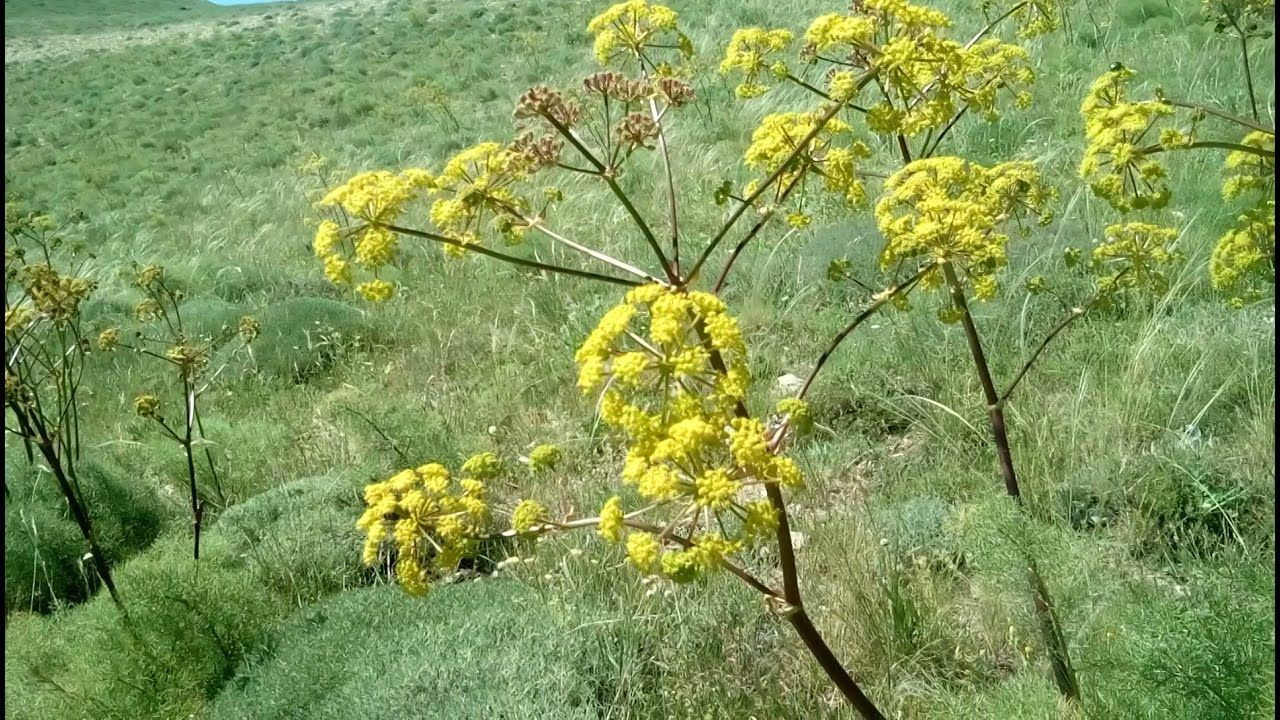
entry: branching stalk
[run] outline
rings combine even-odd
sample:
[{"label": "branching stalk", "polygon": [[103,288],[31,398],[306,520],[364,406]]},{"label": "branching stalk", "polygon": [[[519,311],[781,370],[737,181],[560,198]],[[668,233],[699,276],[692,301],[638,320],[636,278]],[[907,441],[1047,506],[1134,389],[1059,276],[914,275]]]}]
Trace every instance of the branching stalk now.
[{"label": "branching stalk", "polygon": [[[793,150],[765,180],[737,207],[703,251],[686,277],[681,280],[681,287],[686,286],[696,278],[702,266],[749,207],[753,206],[754,202],[787,172],[791,164],[804,153],[809,144],[845,106],[841,103],[833,103],[818,119],[813,129],[798,142]],[[855,92],[862,89],[878,75],[873,71],[863,76],[857,84]]]},{"label": "branching stalk", "polygon": [[1200,111],[1241,125],[1253,129],[1275,135],[1275,128],[1266,126],[1256,119],[1252,120],[1238,116],[1216,107],[1200,103],[1183,100],[1165,98],[1165,102],[1176,107]]},{"label": "branching stalk", "polygon": [[[1007,492],[1021,511],[1022,505],[1020,489],[1013,462],[1003,409],[978,332],[965,297],[964,288],[948,260],[941,265],[950,293],[953,304],[960,314],[970,352],[988,407],[988,415],[1001,473]],[[1024,551],[1035,609],[1043,639],[1049,649],[1055,682],[1060,692],[1070,700],[1079,700],[1079,685],[1070,661],[1069,652],[1059,626],[1048,591],[1032,558]]]},{"label": "branching stalk", "polygon": [[[437,234],[394,225],[383,225],[387,229],[400,234],[431,240],[442,244],[454,246],[511,264],[537,270],[585,278],[608,283],[635,287],[642,283],[623,278],[619,278],[582,270],[533,261],[492,250],[479,244],[469,244]],[[652,279],[652,276],[633,268],[633,273],[647,279]]]}]

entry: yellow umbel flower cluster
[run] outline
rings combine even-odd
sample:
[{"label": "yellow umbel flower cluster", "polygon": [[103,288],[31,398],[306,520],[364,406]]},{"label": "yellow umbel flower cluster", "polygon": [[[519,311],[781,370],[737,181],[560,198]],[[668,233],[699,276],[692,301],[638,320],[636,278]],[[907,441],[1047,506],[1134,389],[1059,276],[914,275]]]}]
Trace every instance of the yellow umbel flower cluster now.
[{"label": "yellow umbel flower cluster", "polygon": [[780,29],[770,30],[755,27],[735,30],[719,68],[722,75],[737,71],[742,73],[744,79],[735,89],[735,94],[741,98],[754,98],[764,94],[770,87],[762,81],[765,70],[784,76],[789,72],[785,63],[769,63],[769,56],[784,49],[792,41],[792,32]]},{"label": "yellow umbel flower cluster", "polygon": [[[1225,163],[1228,174],[1223,187],[1224,198],[1231,199],[1248,194],[1261,195],[1255,206],[1239,216],[1237,224],[1219,240],[1212,254],[1210,264],[1210,277],[1214,289],[1231,295],[1229,303],[1236,308],[1262,296],[1263,288],[1274,285],[1275,232],[1275,155],[1267,156],[1241,151],[1231,151]],[[1274,153],[1274,134],[1255,130],[1243,138],[1242,145]]]},{"label": "yellow umbel flower cluster", "polygon": [[331,191],[319,202],[319,206],[340,209],[351,220],[362,220],[365,224],[355,227],[345,240],[342,228],[333,220],[324,220],[318,226],[313,242],[313,252],[323,262],[325,275],[333,284],[344,285],[352,282],[352,263],[375,274],[375,279],[356,288],[367,299],[380,302],[391,296],[391,284],[376,278],[378,271],[393,262],[398,253],[396,235],[382,225],[394,223],[408,204],[434,185],[434,179],[426,170],[410,169],[399,174],[383,171],[362,172]]},{"label": "yellow umbel flower cluster", "polygon": [[35,313],[56,323],[63,323],[70,320],[78,314],[82,303],[95,288],[97,284],[88,278],[61,274],[47,263],[33,263],[22,267],[19,276],[19,280],[26,295],[30,301]]},{"label": "yellow umbel flower cluster", "polygon": [[1274,287],[1275,237],[1275,203],[1273,198],[1263,200],[1239,217],[1237,226],[1222,237],[1212,252],[1209,271],[1212,285],[1218,291],[1230,294],[1230,305],[1238,308],[1261,297],[1265,288]]},{"label": "yellow umbel flower cluster", "polygon": [[[745,489],[770,482],[791,487],[803,485],[803,475],[791,459],[772,453],[764,423],[737,415],[749,383],[744,345],[739,327],[718,297],[651,285],[632,290],[622,304],[607,313],[578,351],[579,385],[586,392],[606,385],[600,404],[601,419],[624,435],[629,446],[621,477],[644,501],[673,510],[673,526],[695,544],[678,550],[642,533],[627,533],[621,497],[611,498],[601,511],[599,533],[612,542],[626,541],[632,564],[646,572],[660,572],[673,580],[687,580],[716,566],[720,558],[742,549],[750,541],[773,530],[777,520],[767,500],[747,500]],[[702,532],[712,527],[722,531],[715,538]]]},{"label": "yellow umbel flower cluster", "polygon": [[967,105],[988,120],[998,119],[998,99],[1001,92],[1012,92],[1019,108],[1030,105],[1030,96],[1025,90],[1034,80],[1028,53],[1021,47],[992,39],[984,40],[970,47],[940,36],[933,26],[915,31],[905,31],[895,35],[880,47],[880,53],[871,63],[881,82],[892,95],[903,100],[896,104],[884,99],[868,108],[867,123],[876,132],[912,137],[940,129],[952,120],[962,105]]},{"label": "yellow umbel flower cluster", "polygon": [[559,463],[561,459],[561,452],[559,448],[554,445],[548,444],[543,444],[531,449],[529,456],[529,463],[530,469],[536,472],[553,470]]},{"label": "yellow umbel flower cluster", "polygon": [[549,513],[546,507],[537,501],[526,499],[518,503],[512,514],[512,527],[517,533],[522,534],[531,532],[547,521]]},{"label": "yellow umbel flower cluster", "polygon": [[676,45],[686,57],[692,54],[692,47],[687,37],[678,31],[676,12],[662,5],[651,5],[645,0],[630,0],[611,6],[588,23],[588,32],[594,36],[594,49],[597,60],[604,66],[615,60],[641,58],[654,45]]},{"label": "yellow umbel flower cluster", "polygon": [[[1001,231],[1007,221],[1026,212],[1039,214],[1042,223],[1049,222],[1047,207],[1055,194],[1040,181],[1039,174],[1029,162],[1007,162],[988,168],[952,156],[914,161],[887,180],[883,196],[875,208],[876,223],[887,241],[879,257],[884,268],[903,261],[954,262],[970,277],[978,299],[991,299],[996,291],[995,273],[1006,264],[1009,236]],[[922,286],[939,287],[943,280],[936,267],[921,279]]]},{"label": "yellow umbel flower cluster", "polygon": [[542,166],[534,148],[486,141],[460,151],[447,162],[438,177],[423,169],[410,169],[397,174],[386,171],[362,172],[328,193],[317,205],[337,209],[351,226],[345,229],[332,219],[319,222],[313,242],[314,253],[323,263],[326,277],[336,285],[352,284],[355,268],[371,272],[372,278],[355,286],[358,293],[371,302],[382,302],[394,295],[394,285],[379,276],[381,269],[393,263],[400,252],[396,233],[390,229],[413,201],[429,194],[435,197],[428,214],[439,235],[459,244],[442,244],[447,257],[465,257],[464,246],[480,242],[482,233],[492,229],[502,235],[510,245],[520,241],[529,224],[515,213],[525,213],[530,203],[513,188]]},{"label": "yellow umbel flower cluster", "polygon": [[[368,566],[377,565],[385,547],[391,550],[397,579],[407,593],[422,596],[428,591],[432,580],[455,570],[459,562],[473,552],[479,539],[489,530],[490,512],[485,485],[478,477],[466,476],[456,481],[442,464],[432,463],[413,469],[406,469],[386,480],[368,485],[364,492],[366,507],[356,526],[366,534],[362,561]],[[463,464],[492,470],[492,460],[478,456]],[[531,512],[526,508],[523,516],[527,517]]]},{"label": "yellow umbel flower cluster", "polygon": [[[965,105],[991,121],[998,117],[997,102],[1002,92],[1012,93],[1021,107],[1031,103],[1026,89],[1035,78],[1024,48],[989,38],[968,46],[944,36],[953,23],[944,13],[900,0],[862,0],[849,14],[831,13],[814,19],[807,30],[801,56],[805,62],[827,62],[836,65],[836,72],[828,73],[826,97],[838,103],[852,102],[860,87],[873,79],[886,96],[866,109],[868,126],[873,132],[911,137],[946,126]],[[742,97],[756,97],[768,89],[761,79],[767,55],[782,49],[791,36],[783,30],[769,31],[752,28],[736,32],[721,67],[722,71],[741,70],[745,77],[737,92]],[[770,67],[774,76],[785,78],[790,75],[786,62],[774,61]]]},{"label": "yellow umbel flower cluster", "polygon": [[830,53],[847,54],[855,50],[869,50],[877,29],[875,19],[866,16],[857,17],[831,13],[819,17],[812,21],[805,34],[805,40],[811,50],[816,53]]},{"label": "yellow umbel flower cluster", "polygon": [[406,204],[417,196],[419,191],[432,185],[432,178],[426,170],[412,169],[399,174],[383,170],[358,173],[345,183],[333,189],[319,202],[321,206],[339,206],[352,216],[373,223],[390,223],[403,211]]},{"label": "yellow umbel flower cluster", "polygon": [[[1018,37],[1028,39],[1047,34],[1059,28],[1062,9],[1060,0],[1031,0],[1024,2],[1018,0],[1013,15],[1018,24]],[[1005,0],[1004,5],[1014,4],[1016,0]]]},{"label": "yellow umbel flower cluster", "polygon": [[[487,220],[492,219],[494,227],[512,243],[517,242],[526,228],[512,216],[512,212],[522,212],[529,204],[513,190],[517,183],[526,179],[536,167],[530,156],[496,142],[484,142],[463,150],[448,161],[436,182],[434,192],[442,195],[431,205],[430,218],[441,234],[468,244],[478,242]],[[451,257],[462,257],[466,252],[457,246],[446,245],[443,250]]]},{"label": "yellow umbel flower cluster", "polygon": [[[1122,212],[1150,207],[1159,208],[1167,204],[1171,193],[1165,183],[1166,169],[1150,156],[1161,145],[1149,146],[1143,144],[1161,121],[1173,115],[1174,109],[1167,103],[1156,101],[1132,101],[1128,99],[1128,83],[1135,73],[1123,67],[1116,67],[1095,80],[1081,107],[1087,144],[1080,168],[1081,177],[1090,183],[1093,192]],[[1186,138],[1180,133],[1161,133],[1160,137],[1178,146],[1186,145]]]},{"label": "yellow umbel flower cluster", "polygon": [[1269,157],[1244,151],[1233,151],[1228,154],[1225,163],[1227,174],[1223,187],[1223,196],[1227,199],[1233,199],[1250,192],[1257,192],[1274,197],[1275,183],[1275,162],[1274,158],[1275,140],[1274,134],[1261,131],[1255,131],[1246,135],[1241,141],[1242,145],[1267,151],[1273,154]]},{"label": "yellow umbel flower cluster", "polygon": [[1177,230],[1146,223],[1132,222],[1112,225],[1105,229],[1105,241],[1094,248],[1091,261],[1092,268],[1098,275],[1098,291],[1104,295],[1127,289],[1136,289],[1161,295],[1168,290],[1170,284],[1167,271],[1172,265],[1183,260],[1183,255],[1173,248],[1179,234]]},{"label": "yellow umbel flower cluster", "polygon": [[[857,162],[870,156],[870,150],[864,143],[851,139],[852,131],[848,124],[833,118],[826,123],[779,180],[780,188],[801,180],[804,174],[814,172],[822,177],[827,190],[840,195],[851,205],[860,204],[866,200],[865,188],[858,172]],[[745,164],[766,174],[775,172],[796,149],[799,143],[817,128],[821,115],[812,113],[779,113],[766,116],[753,133],[751,143],[744,154]]]}]

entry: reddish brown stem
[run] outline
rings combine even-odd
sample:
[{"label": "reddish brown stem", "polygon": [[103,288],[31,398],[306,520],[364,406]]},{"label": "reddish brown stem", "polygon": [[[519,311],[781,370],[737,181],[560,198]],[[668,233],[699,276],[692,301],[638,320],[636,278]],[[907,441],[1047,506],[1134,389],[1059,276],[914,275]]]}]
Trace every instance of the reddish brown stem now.
[{"label": "reddish brown stem", "polygon": [[[774,215],[776,210],[771,209],[766,211],[733,250],[721,271],[712,290],[713,293],[719,293],[725,285],[732,268],[738,258],[746,247],[763,228]],[[781,205],[799,184],[801,178],[797,177],[783,191],[776,200],[777,205]]]},{"label": "reddish brown stem", "polygon": [[[950,262],[945,262],[942,267],[955,309],[959,311],[973,362],[987,403],[989,420],[998,458],[1000,470],[1007,491],[1021,511],[1022,505],[1019,485],[1013,462],[1002,403],[991,374],[989,364],[982,347],[980,337],[965,297],[964,289]],[[1050,655],[1050,662],[1058,689],[1064,696],[1073,701],[1079,699],[1079,685],[1070,661],[1069,652],[1054,610],[1052,600],[1033,559],[1024,551],[1035,610],[1041,633]]]},{"label": "reddish brown stem", "polygon": [[113,580],[106,556],[96,540],[89,515],[66,472],[61,458],[54,447],[54,442],[46,428],[31,419],[25,409],[18,402],[10,400],[9,404],[24,431],[33,433],[35,444],[44,458],[55,478],[73,516],[90,551],[91,559],[98,574],[115,604],[123,612],[124,606]]},{"label": "reddish brown stem", "polygon": [[984,352],[979,334],[970,312],[963,288],[951,264],[943,263],[943,271],[950,290],[953,304],[959,312],[970,352],[987,405],[989,419],[997,452],[1000,472],[1008,494],[1020,503],[1020,488],[1013,461],[1000,397],[990,371],[989,363]]},{"label": "reddish brown stem", "polygon": [[[776,539],[779,555],[779,563],[783,578],[783,596],[781,600],[786,604],[780,611],[791,624],[832,682],[865,720],[883,720],[885,717],[865,694],[835,655],[805,612],[799,585],[796,560],[785,499],[779,487],[774,483],[766,483],[765,488],[767,497],[777,516]],[[700,327],[699,332],[711,355],[711,365],[722,374],[727,369],[719,352],[713,348]],[[739,417],[749,417],[750,413],[743,402],[738,401],[734,413]],[[770,595],[774,600],[778,599],[776,595]]]},{"label": "reddish brown stem", "polygon": [[884,720],[885,717],[865,694],[839,661],[829,647],[802,607],[797,607],[794,613],[787,618],[813,656],[819,663],[832,681],[858,713],[867,720]]}]

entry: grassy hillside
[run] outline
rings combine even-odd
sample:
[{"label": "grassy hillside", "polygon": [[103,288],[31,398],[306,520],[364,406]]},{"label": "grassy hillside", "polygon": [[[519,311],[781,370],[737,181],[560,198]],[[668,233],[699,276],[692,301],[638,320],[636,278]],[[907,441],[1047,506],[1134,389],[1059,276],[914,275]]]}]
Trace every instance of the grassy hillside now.
[{"label": "grassy hillside", "polygon": [[[361,169],[431,167],[477,140],[510,138],[514,100],[536,82],[572,86],[595,67],[584,25],[604,4],[584,0],[312,2],[249,9],[152,0],[113,3],[106,13],[76,0],[6,1],[6,39],[25,51],[6,64],[5,192],[47,212],[87,214],[77,230],[103,283],[88,319],[103,326],[128,315],[139,296],[127,285],[131,263],[159,262],[189,295],[189,322],[212,327],[250,312],[263,323],[251,369],[223,379],[202,410],[224,476],[208,522],[209,557],[192,569],[182,459],[177,448],[129,408],[134,395],[164,388],[163,368],[126,353],[93,357],[83,417],[87,445],[123,490],[104,494],[95,511],[143,526],[118,542],[119,584],[136,620],[125,623],[101,593],[85,602],[75,534],[45,475],[13,461],[27,481],[6,507],[6,710],[16,718],[239,717],[287,695],[316,716],[395,717],[441,693],[447,709],[471,699],[521,718],[510,698],[535,697],[542,717],[852,718],[797,640],[730,577],[650,593],[612,548],[587,535],[558,539],[506,581],[467,582],[414,603],[394,596],[379,573],[359,569],[359,487],[403,467],[493,450],[515,458],[539,442],[560,442],[567,460],[553,475],[511,490],[569,507],[600,507],[622,456],[574,385],[573,351],[616,298],[613,290],[415,248],[397,274],[406,292],[376,309],[326,281],[310,247],[317,193]],[[1171,162],[1183,264],[1164,298],[1088,315],[1051,348],[1009,409],[1032,529],[1015,535],[983,424],[985,415],[960,329],[935,322],[940,300],[921,298],[912,312],[884,314],[839,351],[810,398],[819,429],[794,452],[810,483],[793,501],[808,606],[839,655],[886,710],[905,718],[1153,718],[1272,717],[1274,709],[1274,300],[1232,311],[1209,286],[1205,270],[1213,244],[1241,210],[1220,198],[1220,155]],[[1017,288],[1116,218],[1075,176],[1083,146],[1079,104],[1091,81],[1118,60],[1138,72],[1139,85],[1247,113],[1236,47],[1196,21],[1194,0],[1076,3],[1065,29],[1029,44],[1038,74],[1031,107],[993,123],[963,122],[948,139],[950,151],[984,163],[1012,157],[1034,160],[1062,193],[1055,222],[1014,243],[1003,296],[976,308],[1001,377],[1010,377],[1061,312]],[[780,374],[802,375],[862,301],[856,289],[826,281],[828,261],[846,256],[871,279],[878,245],[870,214],[820,210],[810,227],[753,247],[725,298],[740,318],[751,349],[754,406],[771,405]],[[844,9],[840,2],[672,2],[699,53],[698,103],[674,124],[681,192],[708,200],[685,218],[691,238],[714,231],[721,215],[710,199],[723,179],[745,180],[739,157],[764,114],[812,104],[792,89],[743,103],[713,70],[733,28],[758,24],[802,31],[811,17]],[[1059,706],[1022,583],[1018,546],[1034,548],[1056,597],[1086,695],[1080,712]],[[629,258],[645,249],[605,193],[572,182],[556,227]],[[1273,124],[1274,41],[1255,43],[1254,68]],[[458,685],[415,674],[412,664],[456,661],[472,669]],[[306,640],[320,637],[356,681],[331,689],[332,669]],[[627,179],[648,215],[663,210],[654,176]],[[972,2],[940,2],[969,33],[983,23]],[[315,154],[326,159],[323,180],[302,169]],[[510,670],[524,663],[547,668],[545,676]]]},{"label": "grassy hillside", "polygon": [[98,3],[85,0],[5,0],[5,35],[7,40],[27,41],[49,35],[96,33],[111,30],[154,28],[182,21],[204,21],[231,20],[284,7],[283,3],[268,3],[264,6],[250,7],[229,7],[191,0],[118,0],[108,3]]}]

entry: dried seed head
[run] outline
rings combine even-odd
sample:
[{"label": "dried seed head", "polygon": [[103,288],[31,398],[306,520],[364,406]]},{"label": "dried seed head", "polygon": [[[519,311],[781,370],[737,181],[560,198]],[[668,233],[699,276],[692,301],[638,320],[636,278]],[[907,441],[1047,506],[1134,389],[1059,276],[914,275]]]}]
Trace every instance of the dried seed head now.
[{"label": "dried seed head", "polygon": [[631,113],[623,118],[616,130],[617,136],[624,142],[635,146],[652,147],[647,143],[657,135],[658,128],[655,122],[649,115],[641,113]]},{"label": "dried seed head", "polygon": [[583,84],[584,88],[589,92],[594,92],[606,95],[610,95],[618,83],[622,82],[626,79],[620,74],[608,71],[593,74],[584,79]]},{"label": "dried seed head", "polygon": [[557,91],[545,85],[540,85],[532,88],[522,95],[518,101],[513,115],[518,119],[536,117],[542,117],[562,126],[571,127],[577,123],[581,112],[575,104],[567,100]]},{"label": "dried seed head", "polygon": [[625,79],[614,87],[614,96],[625,102],[635,102],[646,98],[650,96],[652,92],[651,86],[644,81],[640,80]]},{"label": "dried seed head", "polygon": [[525,158],[535,168],[554,166],[559,160],[563,142],[553,135],[535,136],[531,133],[524,133],[513,143],[510,149]]},{"label": "dried seed head", "polygon": [[657,80],[655,88],[660,97],[664,98],[670,106],[679,107],[693,101],[695,97],[692,87],[684,81],[673,77],[662,77]]}]

